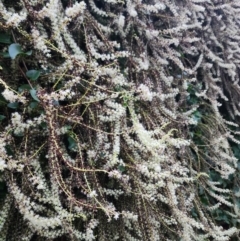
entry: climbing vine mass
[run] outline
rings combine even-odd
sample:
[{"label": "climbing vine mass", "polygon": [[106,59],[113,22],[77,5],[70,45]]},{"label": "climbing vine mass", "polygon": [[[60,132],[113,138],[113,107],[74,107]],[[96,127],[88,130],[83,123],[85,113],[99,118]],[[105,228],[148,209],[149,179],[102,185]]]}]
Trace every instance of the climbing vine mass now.
[{"label": "climbing vine mass", "polygon": [[70,240],[101,241],[117,240],[122,241],[239,241],[240,221],[240,128],[240,83],[240,0],[30,0],[0,0],[0,199],[0,241]]}]

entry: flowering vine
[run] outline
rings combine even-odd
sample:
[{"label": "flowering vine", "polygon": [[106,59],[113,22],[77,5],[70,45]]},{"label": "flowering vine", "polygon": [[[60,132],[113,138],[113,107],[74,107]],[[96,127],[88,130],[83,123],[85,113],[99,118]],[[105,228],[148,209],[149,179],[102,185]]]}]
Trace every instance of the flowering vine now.
[{"label": "flowering vine", "polygon": [[[0,240],[54,240],[62,238],[66,240],[185,240],[228,240],[238,238],[239,219],[238,192],[232,192],[239,184],[237,172],[238,160],[232,148],[240,144],[238,136],[239,96],[239,20],[236,16],[240,8],[238,1],[217,0],[151,1],[136,0],[128,1],[108,0],[98,1],[32,0],[6,1],[0,0],[0,42],[2,51],[1,60],[1,99],[0,170],[1,183],[6,184],[6,192],[1,199]],[[223,206],[224,214],[232,218],[232,223],[218,222],[216,211]],[[223,185],[224,180],[231,179],[231,185]]]}]

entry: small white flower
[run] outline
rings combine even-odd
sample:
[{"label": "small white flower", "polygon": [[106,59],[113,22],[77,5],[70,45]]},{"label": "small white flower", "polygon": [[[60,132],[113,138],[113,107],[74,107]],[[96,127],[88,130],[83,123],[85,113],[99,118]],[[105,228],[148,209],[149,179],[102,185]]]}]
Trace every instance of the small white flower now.
[{"label": "small white flower", "polygon": [[160,164],[154,164],[153,167],[155,171],[160,173],[161,172],[161,168]]},{"label": "small white flower", "polygon": [[88,194],[88,196],[89,198],[93,198],[98,196],[96,191],[94,190],[92,191]]},{"label": "small white flower", "polygon": [[118,23],[119,27],[123,28],[125,24],[125,17],[122,15],[121,14],[118,20]]},{"label": "small white flower", "polygon": [[1,157],[0,159],[0,171],[3,171],[7,166],[5,162]]},{"label": "small white flower", "polygon": [[43,190],[44,188],[44,187],[43,183],[40,183],[37,187],[38,190]]},{"label": "small white flower", "polygon": [[116,221],[119,217],[119,213],[116,212],[114,215],[114,218]]}]

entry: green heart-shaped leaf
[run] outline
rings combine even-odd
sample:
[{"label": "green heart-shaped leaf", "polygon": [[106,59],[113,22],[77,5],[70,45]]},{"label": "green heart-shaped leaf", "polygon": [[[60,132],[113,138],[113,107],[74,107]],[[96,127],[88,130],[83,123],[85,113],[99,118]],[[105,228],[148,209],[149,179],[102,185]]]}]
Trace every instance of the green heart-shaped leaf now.
[{"label": "green heart-shaped leaf", "polygon": [[31,88],[31,86],[27,84],[23,84],[25,85],[21,85],[18,89],[18,90],[20,93],[24,91],[25,90],[30,90]]},{"label": "green heart-shaped leaf", "polygon": [[11,44],[8,49],[9,54],[12,59],[15,59],[17,55],[22,54],[23,52],[21,48],[20,44],[14,43],[15,44]]},{"label": "green heart-shaped leaf", "polygon": [[32,54],[32,50],[25,52],[22,51],[21,45],[17,43],[14,43],[10,45],[8,49],[9,56],[13,59],[15,59],[17,55],[21,54],[25,55],[29,55],[28,56]]},{"label": "green heart-shaped leaf", "polygon": [[14,103],[10,103],[6,106],[13,109],[17,109],[19,105],[18,102],[12,102]]},{"label": "green heart-shaped leaf", "polygon": [[37,96],[37,91],[35,89],[31,89],[30,92],[31,95],[33,99],[39,102],[40,101]]},{"label": "green heart-shaped leaf", "polygon": [[40,75],[41,72],[38,70],[30,70],[26,72],[26,75],[29,79],[34,81],[38,79]]}]

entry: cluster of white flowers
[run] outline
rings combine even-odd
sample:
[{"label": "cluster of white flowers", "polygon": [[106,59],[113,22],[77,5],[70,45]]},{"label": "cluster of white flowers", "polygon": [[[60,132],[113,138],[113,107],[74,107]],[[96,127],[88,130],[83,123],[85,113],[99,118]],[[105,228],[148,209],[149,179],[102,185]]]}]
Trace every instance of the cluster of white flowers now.
[{"label": "cluster of white flowers", "polygon": [[122,211],[122,215],[124,219],[132,220],[133,221],[137,221],[138,219],[138,215],[133,213],[129,211]]},{"label": "cluster of white flowers", "polygon": [[101,59],[102,61],[107,60],[114,60],[116,58],[115,54],[111,53],[113,54],[101,54],[96,50],[95,46],[91,43],[89,43],[89,49],[91,52],[92,56],[93,56],[97,59]]},{"label": "cluster of white flowers", "polygon": [[204,55],[202,53],[199,57],[198,61],[194,67],[193,69],[196,71],[201,65],[203,60]]},{"label": "cluster of white flowers", "polygon": [[31,32],[32,33],[32,37],[34,42],[34,47],[44,53],[46,57],[51,57],[50,50],[47,46],[46,47],[44,36],[41,34],[40,34],[39,30],[35,29],[37,28],[33,28]]},{"label": "cluster of white flowers", "polygon": [[222,177],[222,178],[227,179],[229,178],[229,175],[234,174],[236,170],[235,169],[235,168],[231,166],[227,163],[225,161],[221,161],[219,164],[220,168],[218,170]]},{"label": "cluster of white flowers", "polygon": [[151,165],[150,163],[150,168],[152,168],[155,172],[160,173],[161,171],[161,165],[158,163],[152,163]]},{"label": "cluster of white flowers", "polygon": [[225,199],[227,198],[225,198],[221,195],[219,195],[211,191],[207,190],[211,197],[212,196],[213,197],[221,203],[225,204],[226,206],[233,207],[233,204],[230,202]]},{"label": "cluster of white flowers", "polygon": [[4,98],[11,103],[15,102],[19,102],[17,101],[24,103],[26,102],[26,98],[25,97],[13,92],[13,91],[10,90],[6,88],[2,93],[1,93]]},{"label": "cluster of white flowers", "polygon": [[172,111],[164,106],[160,108],[162,109],[162,111],[167,114],[170,118],[175,119],[177,118],[175,113],[173,111],[175,110]]},{"label": "cluster of white flowers", "polygon": [[154,93],[154,97],[155,96],[159,98],[163,101],[165,101],[167,99],[175,97],[179,92],[179,89],[172,89],[172,93],[162,94]]},{"label": "cluster of white flowers", "polygon": [[107,12],[102,10],[97,7],[93,0],[89,0],[89,4],[92,10],[97,14],[101,16],[108,17],[109,14]]},{"label": "cluster of white flowers", "polygon": [[33,229],[34,230],[39,231],[46,230],[50,227],[53,228],[59,226],[61,226],[61,221],[59,217],[52,217],[48,218],[46,217],[42,217],[37,214],[32,210],[35,204],[31,202],[29,198],[24,195],[17,186],[16,184],[15,184],[11,186],[11,192],[15,199],[19,205],[19,209],[23,216],[25,220],[27,220]]},{"label": "cluster of white flowers", "polygon": [[63,39],[61,33],[61,32],[65,29],[61,27],[63,26],[59,26],[62,21],[61,20],[59,13],[61,10],[61,8],[58,0],[52,0],[44,6],[38,13],[38,17],[42,19],[43,19],[46,17],[50,19],[51,21],[52,32],[53,32],[52,36],[53,38],[56,42],[59,49],[64,52],[66,51],[66,47],[63,41]]},{"label": "cluster of white flowers", "polygon": [[144,84],[140,84],[138,88],[137,89],[137,93],[139,93],[140,100],[141,99],[145,101],[152,101],[153,97],[153,93],[150,90],[148,86]]},{"label": "cluster of white flowers", "polygon": [[77,2],[71,7],[66,8],[65,12],[66,16],[71,17],[69,18],[73,18],[80,14],[83,14],[84,10],[85,12],[86,7],[86,3],[83,1],[79,2]]},{"label": "cluster of white flowers", "polygon": [[134,122],[134,127],[139,139],[143,145],[144,145],[146,149],[152,153],[155,152],[157,152],[157,150],[164,150],[166,146],[166,145],[163,140],[160,139],[160,140],[153,138],[154,133],[150,131],[146,130],[142,124],[138,122],[136,122],[135,124]]},{"label": "cluster of white flowers", "polygon": [[106,108],[102,110],[105,112],[105,115],[100,115],[98,116],[100,120],[105,122],[114,121],[118,120],[126,114],[126,109],[122,105],[111,100],[106,100],[105,103]]},{"label": "cluster of white flowers", "polygon": [[138,14],[135,8],[136,7],[134,3],[132,1],[128,0],[127,1],[127,10],[130,16],[132,17],[136,17]]},{"label": "cluster of white flowers", "polygon": [[135,58],[135,59],[138,64],[138,71],[143,70],[147,70],[149,69],[149,65],[150,65],[149,61],[146,55],[145,54],[141,54],[140,57],[141,58]]},{"label": "cluster of white flowers", "polygon": [[32,120],[28,120],[28,121],[24,123],[22,117],[18,112],[13,112],[11,118],[12,126],[14,129],[14,133],[17,134],[23,134],[25,130],[32,126],[35,126],[40,124],[44,121],[45,117],[45,115],[43,114],[38,117],[37,117]]},{"label": "cluster of white flowers", "polygon": [[218,226],[214,226],[210,233],[215,240],[227,241],[229,240],[229,236],[231,236],[237,232],[238,232],[238,229],[235,227],[230,228],[226,230],[223,230],[223,228]]},{"label": "cluster of white flowers", "polygon": [[76,93],[72,90],[69,88],[65,89],[61,89],[57,92],[52,92],[51,95],[52,99],[56,101],[60,100],[61,101],[68,99],[70,99],[74,97]]},{"label": "cluster of white flowers", "polygon": [[73,37],[66,28],[63,28],[62,34],[63,34],[64,39],[66,42],[71,48],[74,54],[73,55],[74,58],[83,62],[86,62],[86,57],[84,53],[79,47]]},{"label": "cluster of white flowers", "polygon": [[[18,172],[22,172],[24,167],[23,163],[22,165],[18,160],[12,158],[8,158],[7,165],[7,169],[11,171],[13,171],[13,170]],[[21,157],[18,158],[21,159]],[[23,156],[22,159],[23,161]]]},{"label": "cluster of white flowers", "polygon": [[108,176],[113,178],[120,179],[122,178],[122,174],[117,170],[112,170],[114,171],[110,171],[108,174]]},{"label": "cluster of white flowers", "polygon": [[96,238],[94,234],[93,229],[97,227],[98,223],[99,223],[98,220],[94,219],[92,219],[89,223],[86,230],[86,234],[85,239],[87,241],[91,241],[96,239],[94,238]]},{"label": "cluster of white flowers", "polygon": [[25,11],[20,11],[20,13],[15,13],[14,9],[8,10],[5,7],[2,1],[0,1],[0,8],[1,14],[5,20],[6,22],[5,21],[6,26],[10,27],[11,26],[18,27],[20,23],[26,20],[27,16],[27,12]]},{"label": "cluster of white flowers", "polygon": [[6,23],[7,25],[12,26],[10,25],[17,26],[21,23],[21,22],[25,20],[27,16],[27,14],[23,12],[20,12],[20,14],[14,13],[9,17]]},{"label": "cluster of white flowers", "polygon": [[189,141],[191,140],[187,140],[178,138],[169,138],[167,141],[168,143],[176,147],[176,148],[180,148],[184,146],[189,146],[191,142]]},{"label": "cluster of white flowers", "polygon": [[146,13],[148,14],[152,12],[154,13],[158,13],[160,9],[161,10],[164,10],[166,7],[166,5],[162,3],[157,3],[154,5],[149,5],[145,4],[144,3],[143,8],[146,9]]},{"label": "cluster of white flowers", "polygon": [[113,197],[117,199],[120,198],[118,197],[124,194],[124,191],[122,190],[112,189],[108,189],[104,188],[102,191],[107,195],[111,196],[115,196]]},{"label": "cluster of white flowers", "polygon": [[58,128],[55,130],[57,135],[62,135],[66,134],[69,130],[68,126],[63,126],[60,128]]},{"label": "cluster of white flowers", "polygon": [[120,28],[123,28],[125,24],[125,17],[122,15],[120,15],[117,22]]},{"label": "cluster of white flowers", "polygon": [[146,31],[146,37],[150,40],[158,36],[159,35],[159,31],[158,30],[154,30],[148,29]]},{"label": "cluster of white flowers", "polygon": [[46,188],[44,181],[42,180],[40,176],[37,176],[36,175],[32,176],[29,180],[31,181],[32,185],[36,186],[37,189],[42,190]]},{"label": "cluster of white flowers", "polygon": [[17,112],[16,112],[12,114],[12,119],[11,117],[12,125],[15,127],[17,127],[17,133],[20,133],[24,131],[25,127],[26,126],[22,126],[22,119],[21,115]]},{"label": "cluster of white flowers", "polygon": [[49,227],[54,228],[58,226],[61,226],[61,222],[62,223],[59,217],[51,218],[49,218],[41,217],[34,213],[30,211],[26,211],[24,214],[24,219],[26,219],[30,224],[33,229],[39,231],[44,231],[46,228],[46,231]]},{"label": "cluster of white flowers", "polygon": [[87,195],[89,198],[93,198],[98,196],[97,192],[95,191],[97,190],[93,190]]},{"label": "cluster of white flowers", "polygon": [[198,123],[198,121],[196,119],[192,118],[187,118],[186,121],[189,125],[197,125]]}]

